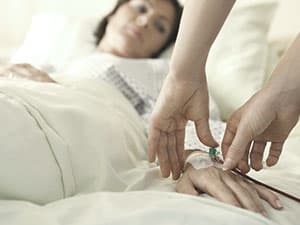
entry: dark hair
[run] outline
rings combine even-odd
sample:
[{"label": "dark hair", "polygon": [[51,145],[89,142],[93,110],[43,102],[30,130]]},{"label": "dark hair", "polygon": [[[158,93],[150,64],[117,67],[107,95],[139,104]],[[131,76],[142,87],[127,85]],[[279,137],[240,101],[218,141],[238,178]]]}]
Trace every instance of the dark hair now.
[{"label": "dark hair", "polygon": [[[167,0],[172,3],[175,9],[175,19],[173,28],[171,33],[167,41],[163,47],[151,57],[155,58],[159,56],[159,55],[173,43],[175,42],[178,33],[180,21],[182,13],[182,7],[178,1],[176,0]],[[96,43],[94,44],[98,45],[102,39],[105,33],[108,23],[109,17],[115,14],[119,7],[127,2],[131,1],[129,0],[118,0],[117,4],[116,5],[112,11],[101,20],[96,29],[94,33],[94,35],[96,38]]]}]

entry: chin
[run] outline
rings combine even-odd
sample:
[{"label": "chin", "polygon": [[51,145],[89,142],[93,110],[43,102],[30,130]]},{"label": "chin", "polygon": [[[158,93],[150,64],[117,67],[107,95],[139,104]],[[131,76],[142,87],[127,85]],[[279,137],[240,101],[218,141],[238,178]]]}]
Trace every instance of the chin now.
[{"label": "chin", "polygon": [[127,58],[142,58],[135,53],[131,51],[129,50],[131,49],[125,48],[120,48],[118,51],[119,56]]},{"label": "chin", "polygon": [[133,54],[125,50],[121,49],[116,51],[116,55],[121,56],[119,57],[130,58],[135,58]]},{"label": "chin", "polygon": [[141,47],[143,46],[137,46],[137,45],[136,41],[133,41],[130,37],[124,36],[120,36],[119,39],[118,43],[118,47],[117,47],[119,51],[124,57],[133,58],[145,58],[144,54],[138,51],[138,50],[142,50],[137,48]]}]

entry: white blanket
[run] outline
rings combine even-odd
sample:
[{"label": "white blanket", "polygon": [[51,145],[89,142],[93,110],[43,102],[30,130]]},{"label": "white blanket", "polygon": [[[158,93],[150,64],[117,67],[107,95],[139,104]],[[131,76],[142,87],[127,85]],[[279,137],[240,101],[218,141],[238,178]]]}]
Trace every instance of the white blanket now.
[{"label": "white blanket", "polygon": [[[0,224],[11,225],[19,224],[24,225],[57,224],[70,225],[101,224],[105,225],[126,224],[136,225],[169,224],[218,224],[223,225],[232,224],[255,225],[280,223],[287,225],[297,224],[300,211],[300,205],[283,197],[281,199],[285,208],[280,212],[272,209],[265,204],[271,220],[268,220],[257,214],[218,202],[207,196],[195,197],[174,193],[174,182],[169,179],[162,179],[158,167],[154,164],[149,165],[146,161],[146,137],[141,119],[127,100],[114,88],[100,81],[86,81],[74,82],[62,79],[62,85],[31,82],[0,80],[0,117],[2,128],[0,132],[1,155],[0,160],[0,197],[23,199],[41,204],[54,202],[41,206],[23,201],[0,201]],[[279,167],[261,172],[258,176],[261,180],[299,195],[300,179],[300,152],[296,151],[299,147],[300,128],[289,139]],[[76,197],[56,201],[76,194]]]},{"label": "white blanket", "polygon": [[39,203],[45,203],[73,195],[78,193],[108,190],[113,191],[122,191],[126,189],[129,181],[123,174],[135,167],[139,161],[146,158],[146,138],[143,123],[134,109],[121,93],[104,82],[98,81],[83,81],[75,83],[68,82],[63,85],[32,82],[0,80],[0,117],[2,128],[0,132],[1,153],[0,162],[0,198],[14,198],[28,200]]},{"label": "white blanket", "polygon": [[139,192],[117,193],[109,193],[103,192],[101,193],[91,194],[64,200],[42,207],[22,202],[2,202],[0,209],[1,224],[12,225],[115,225],[154,225],[206,225],[210,224],[219,225],[232,225],[236,224],[251,225],[274,225],[276,224],[259,215],[254,213],[206,199],[172,193],[154,192]]}]

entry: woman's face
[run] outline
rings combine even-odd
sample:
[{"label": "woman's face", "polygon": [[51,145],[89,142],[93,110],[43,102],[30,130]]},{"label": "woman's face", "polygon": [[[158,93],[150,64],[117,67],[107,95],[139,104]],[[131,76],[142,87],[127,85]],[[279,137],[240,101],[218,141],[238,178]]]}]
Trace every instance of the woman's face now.
[{"label": "woman's face", "polygon": [[112,15],[109,19],[105,34],[100,42],[99,47],[100,50],[114,54],[122,57],[137,58],[143,58],[150,57],[161,49],[167,41],[173,29],[175,18],[175,9],[171,2],[167,0],[130,0],[119,7],[114,15]]}]

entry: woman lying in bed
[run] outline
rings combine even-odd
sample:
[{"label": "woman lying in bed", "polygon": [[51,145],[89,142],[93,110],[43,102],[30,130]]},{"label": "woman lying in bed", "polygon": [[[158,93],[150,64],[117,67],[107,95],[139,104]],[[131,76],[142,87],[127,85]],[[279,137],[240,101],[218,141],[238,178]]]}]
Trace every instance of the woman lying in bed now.
[{"label": "woman lying in bed", "polygon": [[[95,34],[97,38],[97,48],[94,54],[78,64],[71,64],[72,70],[81,73],[88,73],[85,71],[92,71],[91,73],[99,74],[103,69],[101,62],[104,53],[113,55],[119,58],[153,58],[157,56],[175,40],[178,29],[181,12],[179,4],[174,0],[121,0],[114,10],[100,23]],[[248,182],[238,175],[229,172],[225,172],[221,169],[214,166],[210,166],[199,169],[194,168],[189,160],[185,167],[185,171],[177,183],[176,188],[177,192],[193,195],[198,195],[205,192],[223,202],[254,211],[266,215],[261,199],[266,200],[272,207],[277,209],[281,208],[276,195],[263,187]],[[2,71],[3,76],[7,76],[11,78],[19,78],[28,79],[41,82],[55,82],[48,74],[33,67],[27,64],[20,64],[11,66]],[[130,82],[126,81],[120,76],[116,78],[117,82],[107,79],[119,87],[126,97],[130,98],[128,92],[132,91],[131,99],[128,100],[135,106],[137,110],[141,109],[133,102],[138,98],[144,103],[148,101],[138,94],[139,93]],[[190,153],[201,152],[201,146],[196,143],[186,143],[186,149],[192,151],[186,151],[186,159]],[[188,140],[193,141],[191,137],[195,134],[194,128],[190,126],[187,129]],[[141,110],[140,114],[147,118],[147,110]],[[177,180],[180,177],[172,177]],[[120,86],[120,82],[124,84]]]}]

